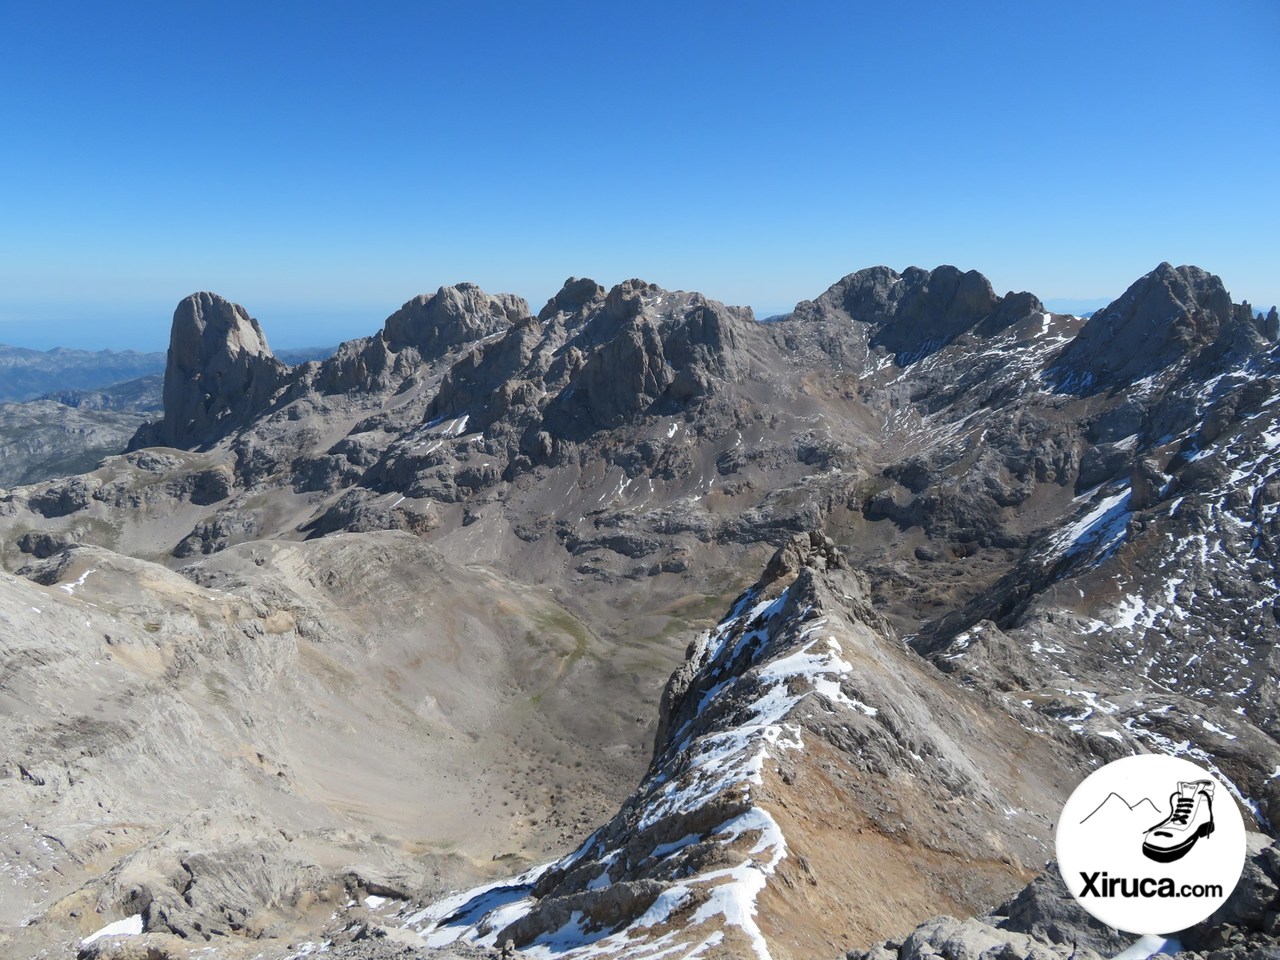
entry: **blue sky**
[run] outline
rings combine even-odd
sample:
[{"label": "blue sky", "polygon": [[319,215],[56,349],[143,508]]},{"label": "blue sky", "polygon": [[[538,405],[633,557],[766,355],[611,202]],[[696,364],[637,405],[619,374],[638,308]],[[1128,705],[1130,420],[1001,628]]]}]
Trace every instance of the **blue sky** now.
[{"label": "blue sky", "polygon": [[39,3],[0,3],[0,343],[163,349],[174,303],[193,290],[212,289],[247,306],[278,347],[323,343],[372,332],[404,299],[462,279],[528,297],[536,310],[570,274],[614,283],[632,276],[777,313],[860,267],[952,264],[985,272],[998,290],[1028,289],[1050,300],[1110,299],[1163,259],[1219,272],[1235,297],[1267,305],[1280,300],[1277,218],[1280,208],[1280,3],[1256,2],[765,3],[593,4],[378,3]]}]

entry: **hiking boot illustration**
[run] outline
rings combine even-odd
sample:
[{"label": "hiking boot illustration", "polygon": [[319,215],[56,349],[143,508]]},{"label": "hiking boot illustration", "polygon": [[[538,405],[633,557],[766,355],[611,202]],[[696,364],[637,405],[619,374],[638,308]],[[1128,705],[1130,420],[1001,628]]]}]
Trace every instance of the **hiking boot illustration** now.
[{"label": "hiking boot illustration", "polygon": [[1214,830],[1212,799],[1214,784],[1210,781],[1203,780],[1192,782],[1179,782],[1177,791],[1170,796],[1171,812],[1167,818],[1146,831],[1142,849],[1147,858],[1164,863],[1176,861],[1188,853],[1199,838],[1211,835]]}]

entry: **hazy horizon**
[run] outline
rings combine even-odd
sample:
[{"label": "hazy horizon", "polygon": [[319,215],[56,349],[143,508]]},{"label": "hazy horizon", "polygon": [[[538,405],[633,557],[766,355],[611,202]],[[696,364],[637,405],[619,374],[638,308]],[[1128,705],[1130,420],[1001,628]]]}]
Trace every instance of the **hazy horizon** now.
[{"label": "hazy horizon", "polygon": [[[174,302],[160,315],[145,317],[122,310],[108,311],[95,318],[71,316],[44,318],[40,320],[0,320],[0,346],[46,351],[57,348],[149,352],[164,352],[167,348]],[[386,317],[401,305],[360,309],[357,305],[338,309],[302,305],[276,304],[263,311],[228,294],[228,299],[241,303],[260,323],[273,351],[333,346],[348,340],[372,335],[381,330]],[[1044,298],[1045,305],[1054,312],[1079,314],[1107,305],[1124,291],[1119,291],[1113,296],[1097,298]],[[803,297],[785,306],[736,304],[750,306],[758,320],[790,312]],[[549,297],[536,300],[525,296],[535,314]],[[817,297],[821,289],[809,295]],[[519,292],[495,290],[491,292]]]},{"label": "hazy horizon", "polygon": [[[155,317],[120,309],[108,310],[97,317],[83,316],[48,317],[26,321],[0,319],[0,345],[44,351],[61,347],[70,349],[157,352],[166,351],[174,303]],[[386,319],[401,303],[388,306],[344,307],[274,304],[262,311],[230,294],[227,298],[239,303],[258,319],[273,351],[333,346],[345,341],[377,334]],[[1105,307],[1123,293],[1124,288],[1106,297],[1042,297],[1047,308],[1053,312],[1078,315]],[[799,301],[817,296],[821,289],[784,306],[736,304],[730,299],[722,301],[730,304],[751,306],[757,320],[791,312]],[[1266,312],[1271,305],[1232,293],[1233,301],[1248,300],[1257,312]],[[551,295],[538,299],[525,296],[535,314]],[[519,291],[491,290],[499,293]]]},{"label": "hazy horizon", "polygon": [[[9,10],[1,112],[9,146],[0,159],[0,342],[163,347],[174,303],[194,290],[213,290],[246,306],[282,347],[368,334],[406,298],[463,280],[525,296],[536,310],[571,273],[611,284],[633,276],[776,314],[860,267],[954,264],[984,272],[998,292],[1028,289],[1047,301],[1110,300],[1161,261],[1198,265],[1221,276],[1235,297],[1268,306],[1280,300],[1274,225],[1280,214],[1274,159],[1280,147],[1280,105],[1265,77],[1280,30],[1280,5],[1254,0],[1211,6],[1181,0],[1114,5],[1091,0],[1063,8],[1005,2],[978,6],[812,4],[786,9],[772,4],[526,7],[383,4],[356,12],[292,2],[195,7],[30,5]],[[1178,65],[1203,50],[1203,70]]]}]

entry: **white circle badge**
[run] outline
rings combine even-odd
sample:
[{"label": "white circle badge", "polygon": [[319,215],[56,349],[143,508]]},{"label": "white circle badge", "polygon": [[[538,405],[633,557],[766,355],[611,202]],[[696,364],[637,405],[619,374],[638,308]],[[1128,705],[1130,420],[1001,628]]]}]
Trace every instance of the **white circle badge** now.
[{"label": "white circle badge", "polygon": [[1078,786],[1066,802],[1057,827],[1056,848],[1060,871],[1068,889],[1091,915],[1116,929],[1142,935],[1168,935],[1201,922],[1223,904],[1240,879],[1246,850],[1245,827],[1234,798],[1219,779],[1187,759],[1163,755],[1137,755],[1116,760],[1095,771]]}]

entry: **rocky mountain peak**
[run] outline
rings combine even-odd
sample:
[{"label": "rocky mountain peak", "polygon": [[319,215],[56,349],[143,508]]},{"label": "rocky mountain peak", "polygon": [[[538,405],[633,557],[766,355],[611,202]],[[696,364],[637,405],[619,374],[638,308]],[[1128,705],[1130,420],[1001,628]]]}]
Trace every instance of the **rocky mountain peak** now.
[{"label": "rocky mountain peak", "polygon": [[538,315],[538,319],[544,322],[559,313],[571,314],[580,310],[588,303],[602,299],[606,292],[605,288],[591,279],[570,277],[565,282],[560,291],[550,298]]},{"label": "rocky mountain peak", "polygon": [[178,304],[173,317],[163,396],[165,415],[152,431],[144,428],[131,444],[134,448],[152,443],[180,447],[209,445],[247,422],[276,390],[289,368],[274,357],[259,323],[241,306],[208,291],[190,295]]},{"label": "rocky mountain peak", "polygon": [[976,327],[976,331],[985,336],[993,335],[1028,317],[1046,315],[1048,311],[1042,301],[1035,295],[1027,291],[1016,292],[1010,291],[1000,300],[998,308]]},{"label": "rocky mountain peak", "polygon": [[222,352],[234,357],[242,353],[264,357],[273,356],[259,322],[248,315],[246,309],[212,292],[198,292],[180,302],[175,310],[171,332],[169,362],[185,370],[194,369],[202,361]]},{"label": "rocky mountain peak", "polygon": [[577,360],[571,389],[560,394],[561,409],[551,411],[554,419],[583,420],[601,428],[615,426],[645,411],[677,408],[712,391],[715,381],[735,378],[740,371],[741,327],[754,321],[750,309],[729,307],[695,293],[673,292],[635,278],[613,287],[600,305],[590,300],[568,326],[571,333],[568,350]]},{"label": "rocky mountain peak", "polygon": [[616,285],[609,290],[606,300],[607,305],[615,309],[619,308],[624,303],[636,303],[642,296],[661,292],[661,288],[656,284],[650,283],[638,278],[632,278]]},{"label": "rocky mountain peak", "polygon": [[511,294],[489,295],[474,283],[461,283],[451,286],[441,286],[434,295],[420,295],[407,302],[384,322],[384,337],[392,351],[414,346],[426,359],[433,359],[443,355],[448,348],[498,333],[530,314],[527,302],[521,297]]},{"label": "rocky mountain peak", "polygon": [[1149,323],[1178,322],[1183,316],[1188,317],[1195,332],[1207,338],[1216,333],[1218,326],[1229,321],[1233,305],[1221,278],[1195,266],[1175,267],[1164,261],[1156,269],[1139,279],[1115,302],[1091,318],[1103,322],[1145,321]]},{"label": "rocky mountain peak", "polygon": [[885,266],[870,267],[842,278],[815,301],[800,302],[792,316],[800,320],[818,320],[834,316],[867,325],[870,347],[881,346],[895,354],[902,365],[934,352],[997,311],[1002,302],[985,276],[974,270],[963,272],[951,265],[942,265],[931,271],[912,266],[901,274]]},{"label": "rocky mountain peak", "polygon": [[1220,337],[1226,328],[1239,326],[1231,323],[1235,312],[1230,296],[1220,278],[1195,266],[1174,267],[1166,261],[1133,283],[1121,297],[1089,318],[1073,342],[1067,346],[1050,372],[1064,392],[1086,393],[1128,385],[1167,367]]}]

